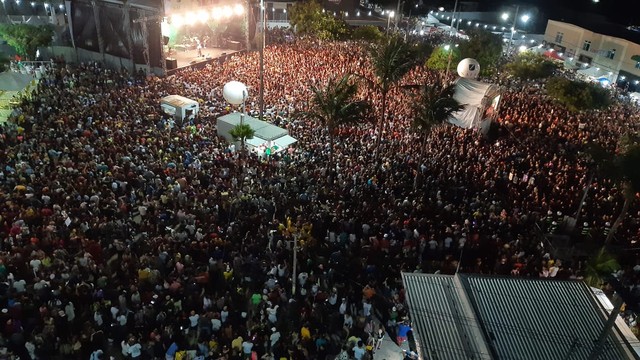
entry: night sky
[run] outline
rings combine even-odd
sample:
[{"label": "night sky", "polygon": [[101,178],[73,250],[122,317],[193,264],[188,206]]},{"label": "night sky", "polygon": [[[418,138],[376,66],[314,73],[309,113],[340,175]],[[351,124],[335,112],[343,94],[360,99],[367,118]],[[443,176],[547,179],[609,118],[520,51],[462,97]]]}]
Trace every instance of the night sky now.
[{"label": "night sky", "polygon": [[[640,12],[637,11],[638,5],[637,0],[600,0],[599,3],[595,3],[591,0],[480,0],[480,11],[493,11],[514,5],[529,6],[537,6],[542,13],[554,18],[575,16],[578,13],[583,13],[604,16],[609,20],[625,26],[630,25],[640,25]],[[454,0],[445,0],[437,1],[423,0],[427,6],[443,6],[453,8]],[[435,5],[441,2],[441,5]],[[636,3],[635,7],[632,3]]]}]

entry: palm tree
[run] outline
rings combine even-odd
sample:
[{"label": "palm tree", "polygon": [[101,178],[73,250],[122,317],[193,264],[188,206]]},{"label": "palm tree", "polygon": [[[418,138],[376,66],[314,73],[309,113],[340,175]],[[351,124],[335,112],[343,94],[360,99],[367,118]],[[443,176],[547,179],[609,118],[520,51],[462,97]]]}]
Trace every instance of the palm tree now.
[{"label": "palm tree", "polygon": [[240,124],[232,128],[229,133],[235,141],[241,141],[241,148],[243,153],[246,153],[245,142],[247,139],[251,139],[255,136],[255,132],[250,125],[246,124]]},{"label": "palm tree", "polygon": [[620,266],[616,259],[607,251],[605,247],[602,247],[586,262],[584,272],[584,280],[587,285],[597,288],[601,288],[604,281],[620,268]]},{"label": "palm tree", "polygon": [[446,122],[454,112],[460,111],[463,107],[453,96],[455,92],[455,84],[444,85],[446,86],[436,85],[431,86],[427,85],[420,86],[420,91],[419,99],[414,106],[414,119],[411,127],[417,132],[421,133],[425,142],[433,126]]},{"label": "palm tree", "polygon": [[311,109],[301,115],[319,122],[327,129],[330,143],[330,161],[333,161],[333,153],[334,137],[335,131],[340,125],[362,121],[368,112],[370,107],[366,101],[358,100],[356,98],[358,87],[357,83],[353,82],[351,76],[347,74],[340,79],[330,78],[328,82],[323,88],[313,87],[311,89],[313,93],[311,101]]},{"label": "palm tree", "polygon": [[376,149],[379,149],[381,139],[385,129],[387,105],[387,98],[389,91],[396,87],[400,81],[413,67],[416,63],[416,59],[412,48],[400,37],[390,37],[387,41],[380,44],[374,44],[369,49],[370,57],[376,79],[368,81],[376,90],[380,92],[382,99],[381,107],[382,106],[380,118],[378,126],[378,135],[376,141]]}]

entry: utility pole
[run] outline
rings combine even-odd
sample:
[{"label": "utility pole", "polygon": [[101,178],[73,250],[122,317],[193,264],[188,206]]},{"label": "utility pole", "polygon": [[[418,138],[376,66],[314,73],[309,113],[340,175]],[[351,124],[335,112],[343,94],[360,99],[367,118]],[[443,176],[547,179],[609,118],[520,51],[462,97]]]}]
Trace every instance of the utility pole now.
[{"label": "utility pole", "polygon": [[295,234],[293,234],[293,259],[292,280],[292,296],[295,296],[296,292],[297,278],[297,245],[298,241],[297,237],[299,237]]},{"label": "utility pole", "polygon": [[264,121],[264,49],[266,45],[266,28],[265,7],[264,0],[260,0],[260,13],[262,29],[262,34],[260,50],[259,54],[260,76],[260,81],[259,104],[260,109],[259,114],[260,120]]},{"label": "utility pole", "polygon": [[512,27],[511,30],[510,40],[508,44],[507,52],[507,56],[509,56],[513,39],[513,35],[515,31],[516,27],[518,14],[519,10],[519,5],[516,5],[516,9]]},{"label": "utility pole", "polygon": [[[448,78],[449,72],[450,67],[452,59],[452,53],[454,49],[455,46],[451,45],[450,44],[447,66],[445,75],[445,79]],[[456,0],[454,5],[454,9],[452,15],[452,19],[450,27],[451,27],[450,36],[452,35],[453,25],[458,4],[458,0]],[[456,31],[456,37],[457,35],[457,29]]]},{"label": "utility pole", "polygon": [[606,341],[610,334],[610,333],[614,326],[623,304],[623,299],[618,295],[616,293],[613,302],[614,307],[609,316],[609,317],[593,347],[588,360],[597,360],[599,357],[604,347]]}]

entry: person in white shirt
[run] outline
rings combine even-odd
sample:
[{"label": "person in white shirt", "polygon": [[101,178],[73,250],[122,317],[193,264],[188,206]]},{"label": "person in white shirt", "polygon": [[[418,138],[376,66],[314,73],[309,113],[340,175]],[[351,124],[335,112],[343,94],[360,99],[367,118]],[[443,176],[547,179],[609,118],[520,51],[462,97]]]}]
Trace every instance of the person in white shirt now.
[{"label": "person in white shirt", "polygon": [[190,328],[193,329],[197,327],[200,316],[196,312],[192,310],[190,315],[189,318],[190,324]]},{"label": "person in white shirt", "polygon": [[343,326],[348,329],[350,329],[353,325],[353,319],[351,315],[347,313],[343,315],[345,316],[344,317]]},{"label": "person in white shirt", "polygon": [[339,312],[342,316],[343,315],[346,313],[348,303],[346,298],[342,298],[342,302],[339,307]]},{"label": "person in white shirt", "polygon": [[277,321],[277,312],[279,307],[280,306],[276,305],[272,307],[268,307],[266,310],[268,315],[268,320],[273,324],[275,324]]},{"label": "person in white shirt", "polygon": [[354,358],[357,360],[362,360],[366,352],[366,350],[362,341],[358,341],[357,346],[356,345],[353,349],[354,353]]},{"label": "person in white shirt", "polygon": [[271,336],[270,334],[270,339],[271,349],[273,349],[279,340],[281,336],[281,335],[274,326],[271,330],[272,332]]},{"label": "person in white shirt", "polygon": [[141,344],[138,343],[135,338],[134,339],[133,337],[129,339],[127,352],[128,356],[132,359],[141,359],[142,353],[142,348]]},{"label": "person in white shirt", "polygon": [[219,318],[219,314],[215,314],[213,318],[211,320],[211,324],[212,330],[214,333],[218,332],[221,328],[222,324],[222,322]]},{"label": "person in white shirt", "polygon": [[371,304],[370,300],[367,300],[363,301],[363,316],[366,316],[364,317],[369,318],[371,315],[372,304]]}]

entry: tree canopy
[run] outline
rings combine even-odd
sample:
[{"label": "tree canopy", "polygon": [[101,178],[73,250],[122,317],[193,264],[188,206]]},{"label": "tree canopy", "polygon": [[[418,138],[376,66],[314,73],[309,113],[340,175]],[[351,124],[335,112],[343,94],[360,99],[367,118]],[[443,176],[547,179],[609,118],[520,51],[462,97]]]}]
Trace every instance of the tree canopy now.
[{"label": "tree canopy", "polygon": [[579,111],[593,109],[599,109],[604,108],[610,105],[612,100],[607,90],[595,84],[574,80],[570,80],[564,77],[555,77],[547,80],[546,88],[548,95],[552,97],[572,111]]},{"label": "tree canopy", "polygon": [[380,30],[378,27],[370,25],[364,25],[366,26],[361,26],[354,29],[351,35],[352,39],[357,40],[362,40],[370,42],[379,42],[384,38],[384,34]]},{"label": "tree canopy", "polygon": [[326,86],[322,88],[316,87],[311,88],[313,93],[311,110],[302,115],[318,122],[326,128],[329,136],[330,144],[330,156],[333,156],[333,139],[336,128],[343,124],[354,123],[363,121],[370,109],[370,105],[365,101],[356,99],[358,88],[358,84],[352,80],[351,75],[346,75],[341,78],[330,78]]},{"label": "tree canopy", "polygon": [[462,109],[462,105],[458,101],[453,98],[455,91],[455,85],[451,84],[444,86],[436,84],[431,86],[427,85],[422,86],[420,95],[414,106],[414,110],[415,116],[412,125],[413,130],[419,132],[428,133],[433,126],[443,123],[451,116],[451,114]]},{"label": "tree canopy", "polygon": [[348,33],[348,29],[345,22],[341,19],[337,18],[328,12],[324,12],[320,3],[314,0],[309,0],[302,2],[295,2],[290,11],[289,18],[289,22],[295,29],[298,34],[311,36],[326,40],[341,39],[346,37]]},{"label": "tree canopy", "polygon": [[470,37],[468,41],[461,42],[459,46],[461,59],[472,58],[477,60],[481,66],[481,75],[488,75],[493,73],[496,69],[499,60],[502,55],[502,48],[503,48],[501,36],[492,33],[483,29],[472,28],[467,30],[467,35]]},{"label": "tree canopy", "polygon": [[0,36],[4,38],[10,46],[14,48],[19,55],[27,57],[29,59],[34,59],[38,47],[45,47],[51,44],[54,33],[53,27],[49,25],[43,25],[13,24],[8,24],[4,25],[0,25]]},{"label": "tree canopy", "polygon": [[[449,63],[449,69],[455,69],[458,63],[461,60],[459,48],[455,47],[451,47],[447,50],[444,46],[442,46],[435,49],[431,54],[426,63],[427,67],[434,70],[446,70]],[[449,57],[451,54],[451,59],[449,62]]]},{"label": "tree canopy", "polygon": [[517,55],[513,61],[506,65],[506,70],[512,75],[521,79],[538,79],[552,76],[557,67],[555,63],[542,55],[527,51],[525,51]]}]

